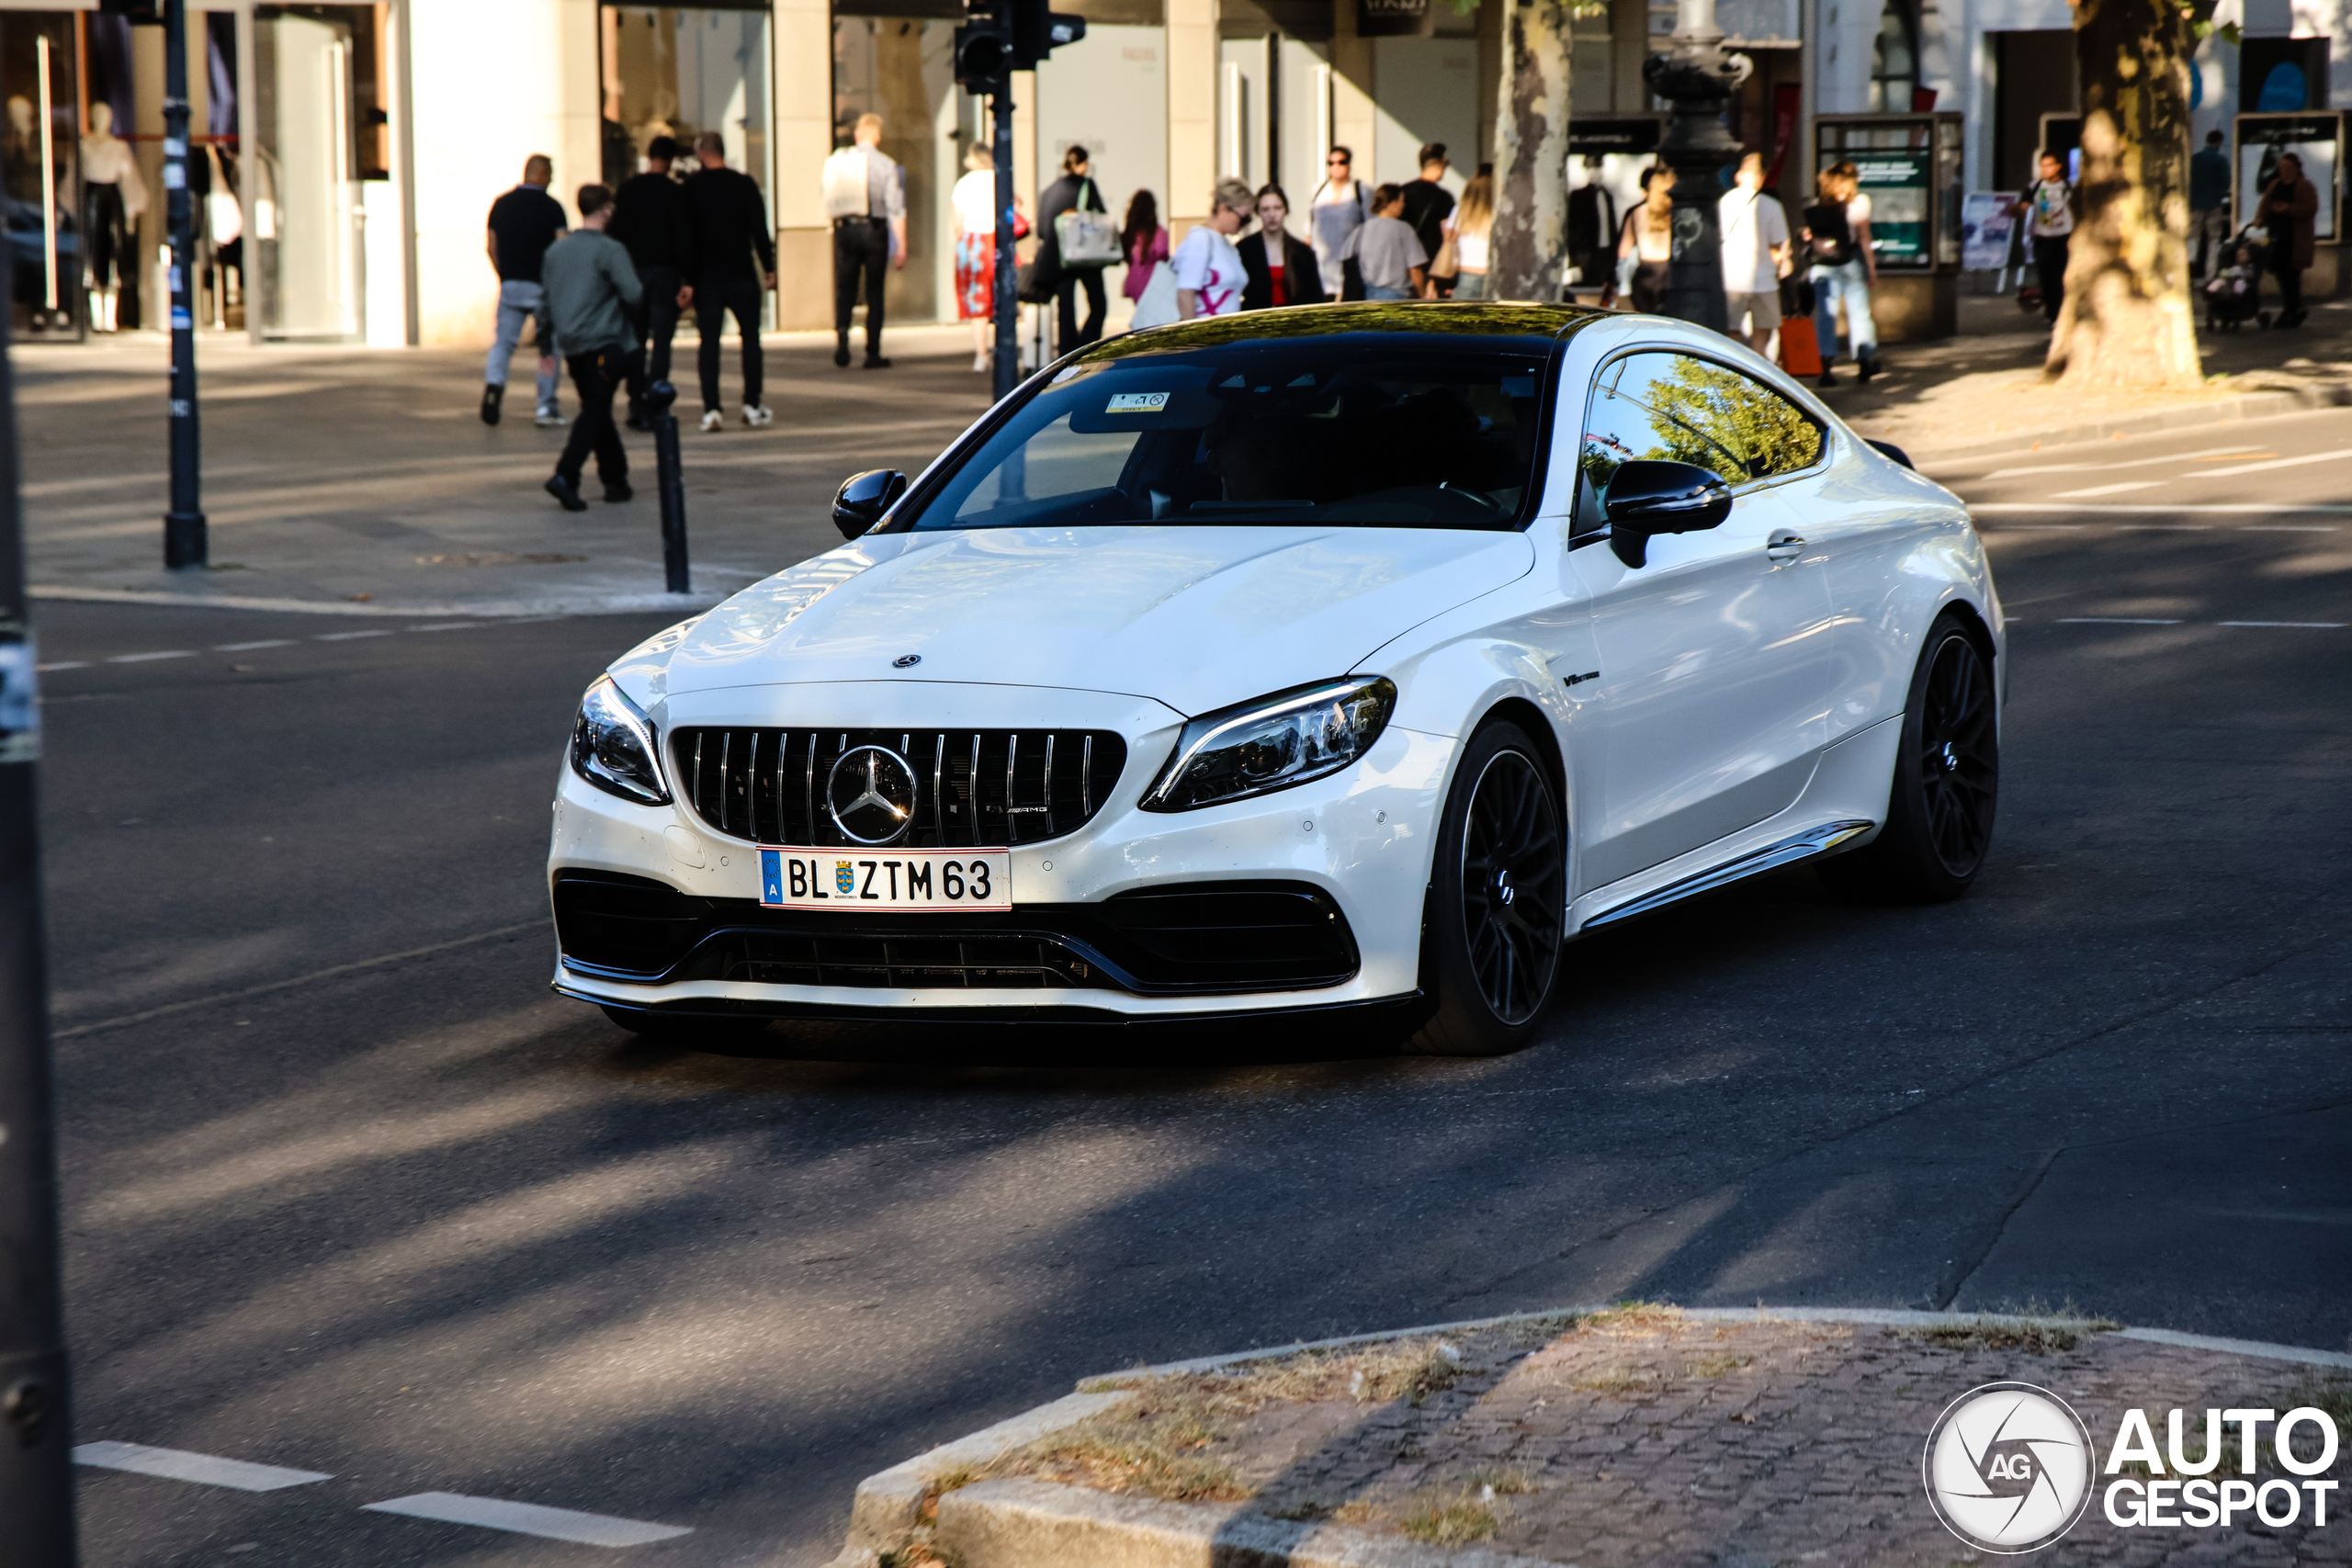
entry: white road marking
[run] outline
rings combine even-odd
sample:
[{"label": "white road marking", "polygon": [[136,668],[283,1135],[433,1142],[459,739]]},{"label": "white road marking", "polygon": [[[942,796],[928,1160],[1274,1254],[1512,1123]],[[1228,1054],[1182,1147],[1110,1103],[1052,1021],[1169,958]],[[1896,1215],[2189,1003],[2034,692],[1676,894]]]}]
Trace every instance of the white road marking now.
[{"label": "white road marking", "polygon": [[2284,503],[2264,502],[2171,504],[2156,503],[2062,504],[2048,502],[1974,502],[1967,503],[1971,513],[2017,514],[2060,513],[2088,515],[2302,514],[2352,514],[2352,503]]},{"label": "white road marking", "polygon": [[2225,621],[2217,624],[2223,626],[2317,629],[2343,629],[2352,623],[2271,622],[2266,621]]},{"label": "white road marking", "polygon": [[106,662],[137,662],[173,659],[194,656],[190,650],[165,650],[167,651],[146,652],[108,657]]},{"label": "white road marking", "polygon": [[264,639],[214,646],[214,651],[244,651],[296,645],[292,639]]},{"label": "white road marking", "polygon": [[83,668],[88,667],[90,661],[81,660],[66,660],[48,663],[42,663],[36,666],[37,672],[45,672]]},{"label": "white road marking", "polygon": [[2352,458],[2352,448],[2343,448],[2328,452],[2241,464],[2207,470],[2201,477],[2209,478],[2224,477],[2272,470],[2323,462]]},{"label": "white road marking", "polygon": [[334,1479],[331,1474],[222,1458],[200,1453],[113,1441],[99,1441],[79,1445],[71,1451],[74,1461],[80,1464],[255,1493],[263,1493]]},{"label": "white road marking", "polygon": [[2238,531],[2245,532],[2310,532],[2313,533],[2339,531],[2339,525],[2242,525]]},{"label": "white road marking", "polygon": [[2118,468],[2223,457],[2257,451],[2258,446],[2249,445],[2211,448],[2117,463],[2066,463],[2005,468],[1980,477],[1984,480],[2074,471],[2110,471]]},{"label": "white road marking", "polygon": [[369,629],[332,634],[319,634],[312,640],[334,641],[352,640],[394,635],[390,629]]},{"label": "white road marking", "polygon": [[575,1543],[616,1548],[645,1544],[691,1533],[691,1529],[512,1501],[436,1492],[430,1492],[363,1506],[364,1509],[437,1521],[468,1524]]},{"label": "white road marking", "polygon": [[461,621],[458,622],[446,622],[409,626],[406,630],[413,633],[438,632],[456,629],[472,629],[486,623],[477,621]]},{"label": "white road marking", "polygon": [[2052,500],[2083,499],[2153,488],[2160,488],[2167,481],[2127,481],[2091,488],[2053,493]]},{"label": "white road marking", "polygon": [[2108,624],[2165,626],[2177,626],[2185,623],[2177,619],[2135,618],[2122,617],[2063,617],[2058,619],[2057,624]]}]

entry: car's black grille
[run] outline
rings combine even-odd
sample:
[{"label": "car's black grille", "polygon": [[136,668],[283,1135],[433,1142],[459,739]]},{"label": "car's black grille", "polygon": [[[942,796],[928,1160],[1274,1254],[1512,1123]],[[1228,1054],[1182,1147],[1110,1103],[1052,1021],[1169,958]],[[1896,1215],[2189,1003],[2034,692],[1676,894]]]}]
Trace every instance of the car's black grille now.
[{"label": "car's black grille", "polygon": [[1360,963],[1351,932],[1335,901],[1317,888],[1297,883],[1197,884],[1125,894],[1099,903],[1023,905],[1007,913],[897,916],[772,909],[749,900],[694,897],[640,877],[569,871],[557,874],[553,889],[560,939],[567,965],[645,985],[702,980],[857,987],[1117,989],[1146,995],[1238,993],[1333,986],[1352,977]]},{"label": "car's black grille", "polygon": [[1125,767],[1127,747],[1114,732],[1056,730],[839,730],[686,727],[673,731],[671,746],[674,774],[697,817],[718,832],[748,842],[833,848],[852,844],[831,818],[824,794],[833,763],[845,752],[863,746],[884,746],[906,759],[915,773],[917,795],[912,826],[895,844],[903,847],[1008,846],[1038,842],[1075,831],[1101,810]]}]

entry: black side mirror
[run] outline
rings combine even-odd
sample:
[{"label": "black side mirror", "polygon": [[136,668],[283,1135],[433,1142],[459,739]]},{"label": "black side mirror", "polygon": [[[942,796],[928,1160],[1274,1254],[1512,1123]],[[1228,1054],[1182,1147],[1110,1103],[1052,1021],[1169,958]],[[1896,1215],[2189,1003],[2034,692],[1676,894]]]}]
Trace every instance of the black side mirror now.
[{"label": "black side mirror", "polygon": [[855,538],[872,528],[906,491],[910,481],[905,474],[898,470],[874,469],[854,475],[841,485],[832,506],[832,521],[844,538]]},{"label": "black side mirror", "polygon": [[1729,516],[1734,502],[1729,486],[1715,473],[1689,463],[1639,458],[1621,465],[1600,494],[1602,513],[1611,529],[1612,550],[1630,567],[1645,566],[1646,538],[1658,534],[1701,531],[1716,527]]},{"label": "black side mirror", "polygon": [[1902,447],[1891,443],[1873,439],[1867,439],[1866,444],[1893,461],[1908,469],[1916,469],[1916,466]]}]

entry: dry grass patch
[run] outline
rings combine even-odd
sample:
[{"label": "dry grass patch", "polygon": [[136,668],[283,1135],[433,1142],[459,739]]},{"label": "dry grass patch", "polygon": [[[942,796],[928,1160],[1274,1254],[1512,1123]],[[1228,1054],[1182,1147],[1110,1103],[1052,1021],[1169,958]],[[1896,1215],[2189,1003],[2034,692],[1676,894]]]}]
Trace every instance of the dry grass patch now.
[{"label": "dry grass patch", "polygon": [[2072,1351],[2092,1334],[2112,1332],[2123,1325],[2112,1320],[2090,1318],[2014,1320],[1983,1317],[1969,1323],[1897,1329],[1902,1337],[1956,1350],[2020,1350],[2035,1355]]},{"label": "dry grass patch", "polygon": [[1406,1501],[1395,1513],[1396,1528],[1412,1539],[1441,1546],[1468,1545],[1492,1539],[1501,1522],[1491,1494],[1458,1488],[1437,1492],[1426,1492]]}]

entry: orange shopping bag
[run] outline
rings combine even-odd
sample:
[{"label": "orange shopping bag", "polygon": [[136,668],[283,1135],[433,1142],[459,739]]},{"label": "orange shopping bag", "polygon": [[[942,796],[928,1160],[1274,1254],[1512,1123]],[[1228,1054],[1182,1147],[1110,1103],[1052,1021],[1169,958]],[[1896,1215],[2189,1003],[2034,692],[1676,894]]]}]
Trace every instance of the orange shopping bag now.
[{"label": "orange shopping bag", "polygon": [[1780,364],[1791,375],[1803,378],[1817,377],[1823,368],[1819,353],[1815,321],[1810,317],[1784,317],[1780,327]]}]

